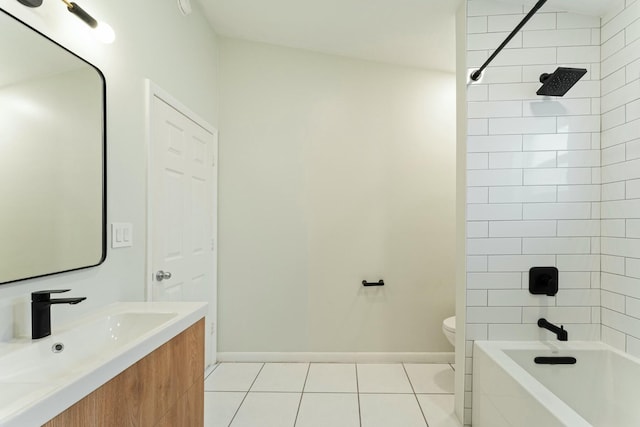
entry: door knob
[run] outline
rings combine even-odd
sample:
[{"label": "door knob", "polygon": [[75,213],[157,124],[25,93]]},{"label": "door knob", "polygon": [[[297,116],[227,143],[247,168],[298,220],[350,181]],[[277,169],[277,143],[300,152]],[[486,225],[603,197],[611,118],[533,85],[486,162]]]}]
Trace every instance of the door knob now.
[{"label": "door knob", "polygon": [[172,276],[173,275],[169,272],[165,272],[161,270],[159,270],[155,275],[156,280],[160,282],[166,279],[170,279]]}]

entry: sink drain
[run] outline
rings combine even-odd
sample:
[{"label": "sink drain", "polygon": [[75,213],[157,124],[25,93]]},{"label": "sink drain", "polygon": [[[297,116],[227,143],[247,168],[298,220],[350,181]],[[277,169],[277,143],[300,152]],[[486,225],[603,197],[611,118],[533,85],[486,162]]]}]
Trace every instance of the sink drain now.
[{"label": "sink drain", "polygon": [[64,349],[64,344],[60,343],[56,343],[52,345],[52,349],[51,347],[53,353],[59,353],[63,351]]}]

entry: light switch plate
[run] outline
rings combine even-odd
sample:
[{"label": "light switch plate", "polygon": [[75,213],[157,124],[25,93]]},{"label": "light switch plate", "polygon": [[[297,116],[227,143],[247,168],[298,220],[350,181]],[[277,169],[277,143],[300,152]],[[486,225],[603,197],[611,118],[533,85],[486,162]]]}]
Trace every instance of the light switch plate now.
[{"label": "light switch plate", "polygon": [[133,247],[133,227],[131,223],[112,223],[111,228],[111,244],[112,248]]}]

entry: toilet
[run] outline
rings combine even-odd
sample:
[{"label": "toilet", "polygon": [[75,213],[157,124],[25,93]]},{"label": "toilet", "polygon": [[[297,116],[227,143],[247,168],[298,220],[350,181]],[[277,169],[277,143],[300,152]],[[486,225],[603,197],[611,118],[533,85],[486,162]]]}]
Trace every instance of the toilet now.
[{"label": "toilet", "polygon": [[442,324],[442,329],[445,336],[450,343],[455,347],[455,342],[456,322],[456,318],[457,317],[453,316],[445,319]]}]

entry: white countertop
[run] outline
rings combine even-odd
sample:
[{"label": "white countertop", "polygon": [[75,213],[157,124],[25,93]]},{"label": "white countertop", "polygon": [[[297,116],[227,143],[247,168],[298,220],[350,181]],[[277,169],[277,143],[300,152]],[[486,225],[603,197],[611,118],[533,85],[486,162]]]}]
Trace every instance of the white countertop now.
[{"label": "white countertop", "polygon": [[[83,316],[61,328],[54,327],[52,336],[38,340],[20,339],[0,346],[0,427],[13,427],[40,426],[68,408],[204,317],[207,311],[207,304],[203,302],[128,302],[111,304],[89,315]],[[49,355],[52,343],[78,340],[78,336],[70,337],[84,325],[105,324],[104,319],[110,316],[131,314],[153,314],[164,313],[173,314],[160,324],[142,332],[134,338],[128,337],[126,343],[107,347],[96,356],[89,352],[90,358],[85,358],[68,369],[61,365],[61,371],[50,377],[38,371],[36,375],[20,375],[29,370],[29,355],[34,354],[34,361],[39,360],[38,352],[47,351],[46,357],[56,357]],[[87,339],[87,348],[92,345],[91,340]]]}]

